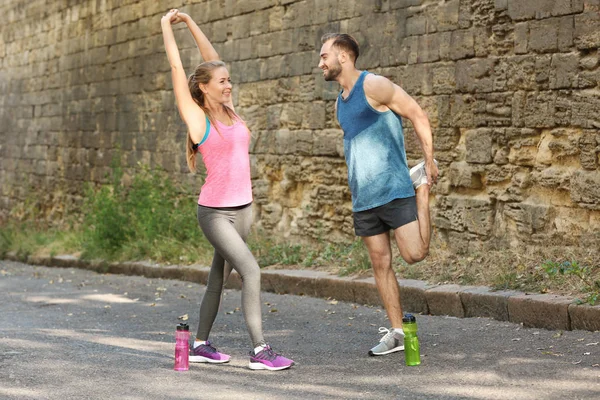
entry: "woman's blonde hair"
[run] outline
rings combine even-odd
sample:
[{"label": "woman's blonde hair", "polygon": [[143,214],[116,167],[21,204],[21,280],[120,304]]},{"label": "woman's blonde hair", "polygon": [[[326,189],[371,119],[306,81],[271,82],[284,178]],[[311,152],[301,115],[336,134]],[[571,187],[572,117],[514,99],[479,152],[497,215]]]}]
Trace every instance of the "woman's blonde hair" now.
[{"label": "woman's blonde hair", "polygon": [[[217,60],[204,62],[198,65],[195,71],[188,77],[188,84],[191,95],[193,99],[196,103],[205,113],[212,126],[214,126],[218,133],[220,134],[216,125],[215,125],[213,116],[205,104],[205,96],[199,86],[201,84],[208,84],[212,77],[214,70],[222,67],[226,68],[226,64],[221,61]],[[188,131],[187,137],[186,156],[188,167],[191,172],[196,172],[196,151],[193,146],[194,144]],[[233,121],[238,120],[244,122],[230,107],[223,105],[224,110]]]}]

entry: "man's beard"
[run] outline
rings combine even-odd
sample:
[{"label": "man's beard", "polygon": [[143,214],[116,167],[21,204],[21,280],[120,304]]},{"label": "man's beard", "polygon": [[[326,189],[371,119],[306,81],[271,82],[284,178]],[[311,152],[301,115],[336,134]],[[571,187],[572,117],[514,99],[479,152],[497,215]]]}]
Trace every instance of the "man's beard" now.
[{"label": "man's beard", "polygon": [[341,74],[342,70],[341,65],[338,64],[336,65],[328,68],[324,75],[324,79],[327,81],[334,81]]}]

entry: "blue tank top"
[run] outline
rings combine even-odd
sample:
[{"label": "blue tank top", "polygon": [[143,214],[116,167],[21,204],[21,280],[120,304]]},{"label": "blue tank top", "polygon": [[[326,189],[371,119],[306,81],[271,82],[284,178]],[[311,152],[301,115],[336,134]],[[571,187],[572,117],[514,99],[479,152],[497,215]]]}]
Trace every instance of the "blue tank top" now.
[{"label": "blue tank top", "polygon": [[337,117],[344,133],[344,150],[348,171],[348,181],[352,196],[352,206],[354,212],[368,210],[388,203],[395,199],[414,196],[415,192],[410,177],[406,157],[401,117],[390,110],[383,112],[375,110],[367,101],[363,85],[368,71],[362,71],[359,77],[347,98],[343,100],[341,92],[338,97],[337,108]]}]

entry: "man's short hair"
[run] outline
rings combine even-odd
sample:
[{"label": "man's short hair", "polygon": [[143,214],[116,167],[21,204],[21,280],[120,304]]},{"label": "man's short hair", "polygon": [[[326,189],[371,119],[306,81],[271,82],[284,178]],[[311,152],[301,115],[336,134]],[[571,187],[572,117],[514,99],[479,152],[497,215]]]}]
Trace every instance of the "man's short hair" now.
[{"label": "man's short hair", "polygon": [[354,64],[359,56],[359,47],[358,43],[355,38],[348,34],[338,33],[326,33],[321,38],[322,44],[325,44],[328,40],[333,40],[332,46],[338,49],[343,50],[349,53],[351,57]]}]

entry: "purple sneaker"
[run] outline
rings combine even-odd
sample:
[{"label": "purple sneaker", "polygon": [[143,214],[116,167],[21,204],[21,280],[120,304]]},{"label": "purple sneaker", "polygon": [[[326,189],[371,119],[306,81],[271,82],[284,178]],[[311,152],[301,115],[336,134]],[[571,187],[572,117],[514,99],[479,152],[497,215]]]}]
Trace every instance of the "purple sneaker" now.
[{"label": "purple sneaker", "polygon": [[270,346],[266,345],[264,349],[257,354],[254,354],[254,351],[250,351],[250,357],[249,368],[253,370],[259,370],[263,369],[272,370],[281,370],[289,368],[294,365],[294,361],[290,359],[284,357],[274,352]]},{"label": "purple sneaker", "polygon": [[189,362],[202,363],[225,363],[230,361],[230,356],[219,352],[212,345],[210,341],[206,341],[206,344],[195,347],[190,350]]}]

